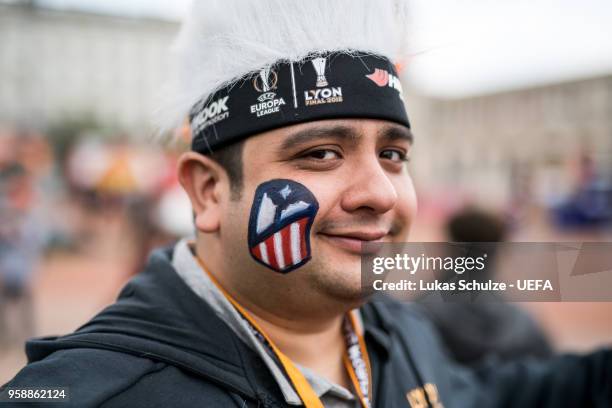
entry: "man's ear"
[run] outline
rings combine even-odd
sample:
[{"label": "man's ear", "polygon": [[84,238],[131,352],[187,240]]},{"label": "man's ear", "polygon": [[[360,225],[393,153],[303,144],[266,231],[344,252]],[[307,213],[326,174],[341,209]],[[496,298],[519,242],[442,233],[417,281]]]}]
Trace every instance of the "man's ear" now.
[{"label": "man's ear", "polygon": [[213,160],[206,156],[191,151],[182,154],[178,163],[178,175],[180,183],[190,198],[195,218],[195,224],[197,229],[202,232],[209,233],[217,232],[219,230],[222,211],[221,208],[223,193],[223,186],[227,187],[229,182],[226,174],[222,167]]}]

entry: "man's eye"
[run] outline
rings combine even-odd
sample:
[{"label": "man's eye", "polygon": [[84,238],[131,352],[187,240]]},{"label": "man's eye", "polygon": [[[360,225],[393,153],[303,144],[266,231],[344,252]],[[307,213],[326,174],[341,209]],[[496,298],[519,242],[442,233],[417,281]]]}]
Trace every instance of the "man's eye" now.
[{"label": "man's eye", "polygon": [[340,156],[336,151],[328,149],[318,149],[320,150],[315,150],[307,153],[302,157],[315,159],[318,160],[326,160],[324,161],[332,160],[340,158]]},{"label": "man's eye", "polygon": [[385,150],[381,152],[380,157],[386,159],[396,162],[401,162],[408,161],[407,155],[403,151],[397,150]]}]

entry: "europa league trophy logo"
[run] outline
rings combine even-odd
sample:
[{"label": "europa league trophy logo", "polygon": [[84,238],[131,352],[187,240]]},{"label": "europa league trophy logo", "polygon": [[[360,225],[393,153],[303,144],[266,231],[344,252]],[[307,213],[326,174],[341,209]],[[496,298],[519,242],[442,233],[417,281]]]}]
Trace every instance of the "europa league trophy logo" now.
[{"label": "europa league trophy logo", "polygon": [[[254,78],[253,83],[254,88],[259,92],[267,93],[271,90],[276,88],[278,77],[275,71],[274,71],[269,68],[260,69],[259,76]],[[261,88],[259,85],[259,80],[261,83]]]},{"label": "europa league trophy logo", "polygon": [[325,77],[325,70],[326,58],[320,57],[322,58],[316,58],[312,60],[312,63],[315,70],[317,74],[316,87],[324,87],[328,85],[328,83]]}]

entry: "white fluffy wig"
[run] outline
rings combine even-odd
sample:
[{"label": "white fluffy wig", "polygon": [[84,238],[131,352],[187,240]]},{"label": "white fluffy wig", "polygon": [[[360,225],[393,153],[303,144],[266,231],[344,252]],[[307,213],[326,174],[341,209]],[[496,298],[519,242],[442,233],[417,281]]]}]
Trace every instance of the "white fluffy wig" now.
[{"label": "white fluffy wig", "polygon": [[385,56],[394,62],[401,62],[406,56],[405,40],[407,36],[408,16],[406,0],[193,0],[193,5],[174,43],[171,76],[162,93],[162,102],[156,117],[162,131],[170,130],[183,123],[191,107],[198,101],[224,86],[254,71],[271,65],[280,60],[298,61],[311,54],[319,52],[356,50]]}]

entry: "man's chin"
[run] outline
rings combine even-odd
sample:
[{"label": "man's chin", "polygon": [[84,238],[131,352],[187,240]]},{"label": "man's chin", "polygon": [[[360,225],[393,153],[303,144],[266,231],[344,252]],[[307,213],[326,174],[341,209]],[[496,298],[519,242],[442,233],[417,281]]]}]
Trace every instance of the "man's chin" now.
[{"label": "man's chin", "polygon": [[361,276],[359,264],[355,265],[347,265],[343,269],[344,263],[334,264],[332,268],[318,267],[314,276],[314,284],[318,292],[338,302],[348,303],[353,307],[364,302],[369,294],[365,292],[361,282]]},{"label": "man's chin", "polygon": [[369,300],[373,294],[372,291],[368,291],[366,287],[362,289],[360,286],[359,290],[351,290],[347,288],[337,288],[333,293],[335,300],[342,303],[346,306],[347,310],[358,308]]},{"label": "man's chin", "polygon": [[345,303],[350,307],[356,307],[365,302],[372,292],[367,290],[370,286],[363,287],[362,283],[361,264],[361,255],[338,247],[322,239],[318,239],[314,242],[313,249],[313,257],[307,266],[309,275],[318,292],[335,301]]}]

